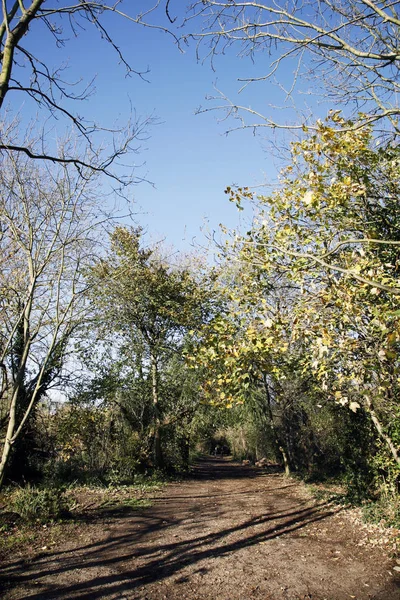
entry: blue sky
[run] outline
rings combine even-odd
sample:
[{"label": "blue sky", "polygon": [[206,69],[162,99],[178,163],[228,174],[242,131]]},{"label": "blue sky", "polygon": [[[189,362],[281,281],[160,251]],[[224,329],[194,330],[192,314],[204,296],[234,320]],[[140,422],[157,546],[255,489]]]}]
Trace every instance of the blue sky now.
[{"label": "blue sky", "polygon": [[[128,78],[114,51],[90,27],[76,39],[72,35],[63,48],[56,49],[47,31],[41,26],[31,30],[25,40],[26,46],[47,62],[69,64],[64,76],[71,81],[89,81],[95,76],[95,93],[74,110],[109,127],[116,122],[125,123],[133,106],[139,119],[153,116],[159,122],[148,128],[148,139],[142,142],[140,153],[131,159],[140,165],[138,173],[154,183],[154,187],[145,183],[136,186],[133,192],[138,221],[144,226],[153,239],[165,238],[166,242],[184,250],[189,250],[193,239],[200,244],[205,243],[200,228],[217,229],[220,222],[232,228],[239,223],[240,215],[224,194],[226,186],[235,184],[252,186],[275,180],[278,160],[266,147],[265,139],[255,136],[248,130],[225,135],[226,130],[235,123],[221,121],[223,114],[216,111],[195,115],[198,105],[213,106],[204,97],[214,94],[214,84],[230,97],[265,113],[269,110],[268,105],[283,102],[277,88],[271,84],[250,86],[237,98],[238,78],[265,71],[271,58],[266,55],[258,55],[256,65],[246,58],[240,60],[232,50],[215,62],[216,72],[212,70],[209,63],[201,64],[196,59],[194,45],[181,53],[168,35],[156,30],[146,29],[113,17],[108,20],[109,30],[128,62],[137,70],[150,69],[147,82],[134,75]],[[295,65],[289,63],[280,76],[289,80]],[[26,104],[21,111],[33,114],[35,108]],[[14,108],[18,105],[12,99]]]}]

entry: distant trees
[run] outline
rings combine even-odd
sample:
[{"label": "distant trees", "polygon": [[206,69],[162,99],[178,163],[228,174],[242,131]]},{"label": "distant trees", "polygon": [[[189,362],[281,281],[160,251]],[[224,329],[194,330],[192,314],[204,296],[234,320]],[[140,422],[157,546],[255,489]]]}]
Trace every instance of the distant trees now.
[{"label": "distant trees", "polygon": [[[145,248],[140,229],[115,227],[107,245],[109,216],[99,211],[93,170],[88,169],[84,178],[64,165],[53,168],[38,167],[23,156],[11,153],[1,173],[1,314],[0,320],[1,384],[0,408],[2,441],[1,481],[12,459],[20,475],[28,475],[27,462],[35,462],[33,446],[46,449],[47,460],[55,460],[53,472],[68,476],[68,472],[95,473],[99,476],[129,478],[143,465],[180,468],[188,466],[191,422],[202,397],[198,374],[187,368],[185,357],[199,329],[218,309],[218,297],[213,290],[213,274],[196,258],[171,265],[159,246]],[[42,409],[48,399],[47,393],[55,387],[62,387],[64,404],[50,414]],[[81,382],[75,381],[68,368],[76,369],[83,366]],[[38,438],[43,428],[38,419],[46,423],[47,441]]]},{"label": "distant trees", "polygon": [[[110,253],[95,266],[92,273],[94,303],[98,311],[99,337],[117,348],[121,367],[129,372],[126,389],[132,391],[125,395],[124,410],[133,412],[133,387],[140,385],[139,399],[146,414],[144,423],[152,440],[154,461],[157,466],[163,466],[162,439],[163,430],[172,420],[182,424],[187,416],[192,416],[198,402],[198,393],[194,388],[188,396],[185,392],[191,374],[185,373],[182,353],[194,332],[208,317],[212,304],[207,277],[195,272],[185,264],[171,266],[157,247],[142,248],[141,231],[119,227],[112,233]],[[138,426],[141,419],[137,419]]]}]

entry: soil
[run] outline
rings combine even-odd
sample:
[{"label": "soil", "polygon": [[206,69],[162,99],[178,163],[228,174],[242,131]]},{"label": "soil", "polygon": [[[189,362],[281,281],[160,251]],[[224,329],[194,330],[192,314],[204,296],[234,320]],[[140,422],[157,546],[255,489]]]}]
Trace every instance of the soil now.
[{"label": "soil", "polygon": [[382,540],[370,528],[362,526],[353,511],[312,499],[302,484],[276,473],[233,463],[229,458],[211,457],[198,462],[190,479],[170,484],[155,494],[151,507],[107,511],[97,520],[80,524],[69,530],[74,536],[40,548],[24,549],[3,561],[2,571],[3,597],[8,600],[29,598],[38,600],[93,599],[150,600],[257,600],[400,600],[400,562],[389,553],[389,538]]}]

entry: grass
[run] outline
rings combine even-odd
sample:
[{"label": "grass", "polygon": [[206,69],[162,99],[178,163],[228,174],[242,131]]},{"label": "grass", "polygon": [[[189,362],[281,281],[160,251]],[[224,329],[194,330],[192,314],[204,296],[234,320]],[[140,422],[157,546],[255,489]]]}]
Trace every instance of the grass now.
[{"label": "grass", "polygon": [[63,489],[56,487],[35,487],[28,485],[24,487],[18,487],[12,490],[7,499],[7,506],[11,512],[16,513],[24,522],[37,523],[46,523],[50,521],[57,520],[65,516],[69,513],[69,504]]},{"label": "grass", "polygon": [[138,477],[134,484],[105,487],[95,486],[70,486],[66,489],[43,487],[8,488],[0,494],[0,556],[5,556],[19,551],[36,552],[41,549],[49,550],[53,546],[62,542],[62,539],[73,538],[79,535],[86,535],[88,524],[100,523],[104,517],[104,511],[112,511],[124,508],[135,510],[146,508],[152,505],[150,494],[161,489],[164,484],[159,477]]}]

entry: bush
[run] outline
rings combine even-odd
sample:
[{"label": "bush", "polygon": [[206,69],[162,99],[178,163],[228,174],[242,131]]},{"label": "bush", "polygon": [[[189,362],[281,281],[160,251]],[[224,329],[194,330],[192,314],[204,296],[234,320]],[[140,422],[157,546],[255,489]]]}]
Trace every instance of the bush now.
[{"label": "bush", "polygon": [[24,521],[42,523],[58,519],[64,516],[68,513],[68,504],[63,490],[59,488],[37,488],[29,486],[19,489],[12,495],[10,507],[12,511],[17,513]]},{"label": "bush", "polygon": [[397,494],[392,496],[383,495],[377,500],[366,503],[363,507],[363,512],[365,520],[368,522],[381,525],[387,527],[394,527],[398,529],[400,528],[400,498]]},{"label": "bush", "polygon": [[[400,504],[399,481],[399,474],[400,468],[396,465],[388,465],[388,461],[386,458],[386,475],[376,479],[376,489],[375,496],[370,502],[366,502],[363,507],[364,516],[367,521],[389,527],[394,527],[400,530]],[[383,458],[382,456],[378,464],[382,464]],[[379,454],[374,458],[379,459]]]},{"label": "bush", "polygon": [[163,427],[161,434],[162,453],[163,463],[162,467],[166,472],[170,474],[187,472],[189,465],[190,446],[188,437],[182,429],[181,427],[175,425],[169,426],[168,425]]}]

